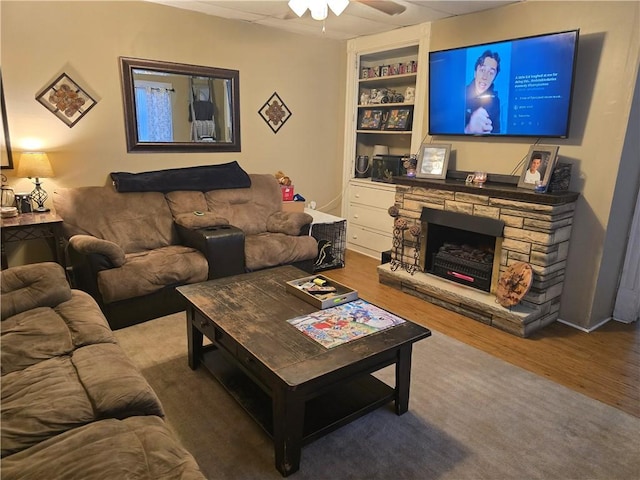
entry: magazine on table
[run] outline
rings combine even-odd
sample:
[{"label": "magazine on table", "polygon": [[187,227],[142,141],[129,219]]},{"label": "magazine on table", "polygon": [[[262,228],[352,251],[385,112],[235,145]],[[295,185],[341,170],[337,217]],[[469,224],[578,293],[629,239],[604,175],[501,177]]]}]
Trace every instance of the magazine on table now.
[{"label": "magazine on table", "polygon": [[359,299],[338,306],[329,308],[291,319],[287,321],[315,341],[327,348],[331,348],[356,339],[402,324],[405,320],[363,300]]}]

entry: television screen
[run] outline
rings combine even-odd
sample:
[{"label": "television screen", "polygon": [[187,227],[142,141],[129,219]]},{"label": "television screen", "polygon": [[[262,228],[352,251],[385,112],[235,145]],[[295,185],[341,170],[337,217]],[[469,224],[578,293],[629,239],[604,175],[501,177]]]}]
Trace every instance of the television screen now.
[{"label": "television screen", "polygon": [[568,134],[573,85],[579,30],[568,31],[433,52],[429,52],[429,135],[476,135],[545,137],[566,138]]}]

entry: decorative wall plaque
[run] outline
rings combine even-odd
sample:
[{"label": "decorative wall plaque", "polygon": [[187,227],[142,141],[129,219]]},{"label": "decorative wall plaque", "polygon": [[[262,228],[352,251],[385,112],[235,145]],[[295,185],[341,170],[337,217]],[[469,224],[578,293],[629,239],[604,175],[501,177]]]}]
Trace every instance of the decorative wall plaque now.
[{"label": "decorative wall plaque", "polygon": [[70,128],[74,126],[97,102],[67,75],[63,73],[52,83],[36,95],[36,100],[43,105]]},{"label": "decorative wall plaque", "polygon": [[275,91],[258,112],[275,134],[293,114],[290,111]]}]

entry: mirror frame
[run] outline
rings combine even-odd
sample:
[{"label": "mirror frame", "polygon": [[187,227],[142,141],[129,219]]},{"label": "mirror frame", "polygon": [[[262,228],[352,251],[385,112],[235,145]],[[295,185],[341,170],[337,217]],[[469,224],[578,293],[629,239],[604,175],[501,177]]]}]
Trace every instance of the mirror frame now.
[{"label": "mirror frame", "polygon": [[[120,57],[121,79],[123,95],[127,151],[132,152],[237,152],[241,152],[240,124],[239,71],[219,68],[141,59],[126,57]],[[233,141],[226,143],[198,142],[139,142],[137,129],[135,99],[133,76],[133,69],[140,69],[192,76],[212,77],[230,80],[231,84],[232,137]]]}]

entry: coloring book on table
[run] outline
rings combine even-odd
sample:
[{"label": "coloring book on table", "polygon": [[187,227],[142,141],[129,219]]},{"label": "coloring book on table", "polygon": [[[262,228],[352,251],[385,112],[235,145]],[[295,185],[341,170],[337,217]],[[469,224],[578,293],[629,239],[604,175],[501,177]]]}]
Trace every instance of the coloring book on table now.
[{"label": "coloring book on table", "polygon": [[359,299],[347,303],[288,320],[290,324],[328,349],[339,345],[395,326],[404,323],[403,319],[363,300]]}]

